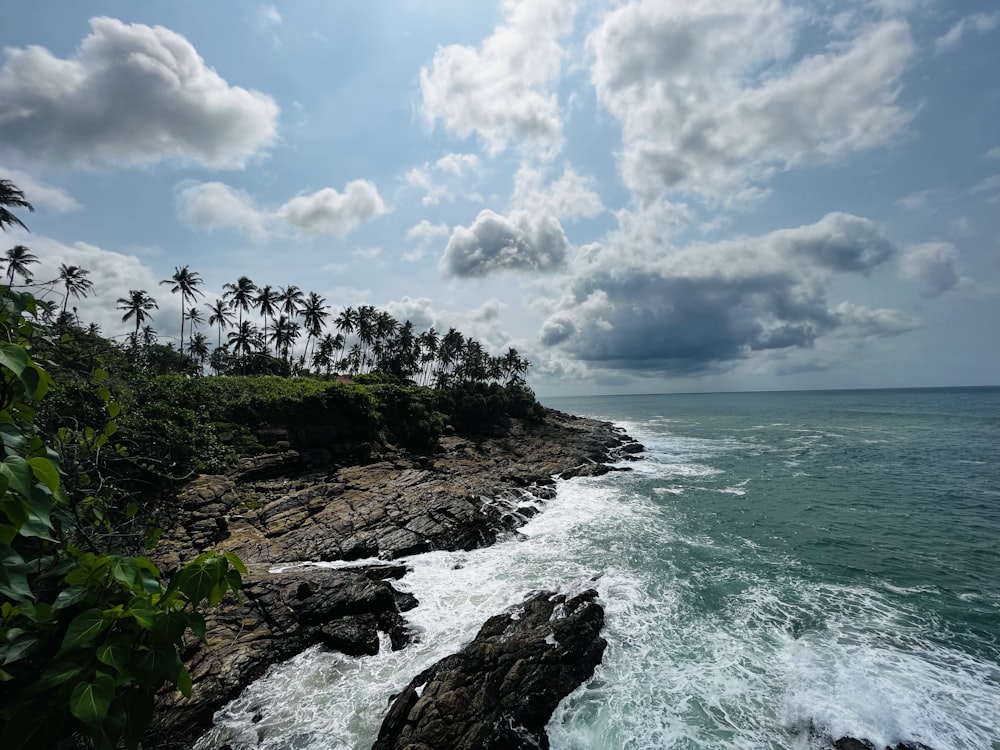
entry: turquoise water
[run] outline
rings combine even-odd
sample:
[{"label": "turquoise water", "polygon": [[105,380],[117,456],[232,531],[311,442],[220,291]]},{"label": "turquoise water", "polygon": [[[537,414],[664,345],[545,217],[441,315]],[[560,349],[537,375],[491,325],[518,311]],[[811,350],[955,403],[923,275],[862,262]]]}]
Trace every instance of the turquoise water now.
[{"label": "turquoise water", "polygon": [[408,616],[420,634],[420,642],[401,652],[357,659],[311,650],[276,669],[218,716],[216,729],[201,743],[206,749],[227,742],[234,748],[367,748],[372,743],[389,695],[424,668],[470,639],[484,620],[536,588],[598,588],[607,611],[608,652],[593,679],[562,703],[548,729],[555,750],[821,748],[823,736],[861,735],[881,744],[920,740],[936,750],[1000,748],[1000,389],[722,394],[549,399],[546,403],[563,411],[615,420],[649,448],[632,471],[559,483],[558,496],[517,535],[487,550],[419,555],[401,584],[422,602]]}]

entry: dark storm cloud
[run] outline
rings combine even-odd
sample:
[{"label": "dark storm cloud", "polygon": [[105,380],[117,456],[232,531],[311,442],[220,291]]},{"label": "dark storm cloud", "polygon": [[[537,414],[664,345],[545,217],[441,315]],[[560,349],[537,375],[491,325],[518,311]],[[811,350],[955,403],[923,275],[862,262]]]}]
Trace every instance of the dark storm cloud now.
[{"label": "dark storm cloud", "polygon": [[540,342],[601,367],[686,375],[727,367],[760,351],[810,348],[821,337],[838,332],[867,338],[894,334],[912,328],[912,321],[893,311],[829,304],[827,284],[832,271],[867,274],[894,255],[895,248],[870,221],[843,214],[830,214],[815,224],[773,232],[768,235],[677,249],[637,250],[611,245],[592,251],[585,265],[574,275],[560,308],[546,320],[539,333]]}]

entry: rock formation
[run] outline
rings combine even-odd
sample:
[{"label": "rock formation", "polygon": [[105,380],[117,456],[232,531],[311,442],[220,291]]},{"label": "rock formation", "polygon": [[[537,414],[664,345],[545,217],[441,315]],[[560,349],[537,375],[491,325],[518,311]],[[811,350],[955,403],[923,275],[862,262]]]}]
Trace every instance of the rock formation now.
[{"label": "rock formation", "polygon": [[589,590],[571,599],[552,592],[538,592],[521,604],[487,621],[471,643],[418,675],[394,699],[372,750],[428,750],[435,747],[456,750],[544,749],[550,747],[545,727],[559,702],[592,675],[603,654],[607,642],[599,635],[604,622],[604,610],[596,601],[597,591]]}]

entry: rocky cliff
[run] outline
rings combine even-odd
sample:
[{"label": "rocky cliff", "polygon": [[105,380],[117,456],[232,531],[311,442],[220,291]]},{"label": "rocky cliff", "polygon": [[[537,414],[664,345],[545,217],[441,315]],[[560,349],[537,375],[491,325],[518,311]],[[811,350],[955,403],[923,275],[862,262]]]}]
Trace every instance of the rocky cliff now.
[{"label": "rocky cliff", "polygon": [[[431,549],[470,549],[491,544],[501,535],[514,532],[554,494],[557,479],[612,471],[608,463],[640,453],[643,448],[609,423],[574,417],[549,410],[541,423],[512,420],[484,435],[443,437],[434,455],[413,455],[390,446],[370,453],[362,463],[306,468],[292,443],[275,440],[276,451],[250,460],[233,476],[201,476],[178,492],[155,558],[165,571],[206,549],[235,551],[249,566],[241,604],[232,602],[207,615],[207,643],[192,642],[185,657],[195,687],[191,700],[165,694],[146,747],[185,746],[208,726],[213,713],[272,665],[318,643],[351,654],[377,653],[380,632],[389,634],[393,649],[406,645],[408,633],[403,613],[417,603],[391,586],[406,571],[405,564],[379,564],[333,569],[294,565],[303,561],[398,560]],[[281,425],[267,428],[280,437]]]}]

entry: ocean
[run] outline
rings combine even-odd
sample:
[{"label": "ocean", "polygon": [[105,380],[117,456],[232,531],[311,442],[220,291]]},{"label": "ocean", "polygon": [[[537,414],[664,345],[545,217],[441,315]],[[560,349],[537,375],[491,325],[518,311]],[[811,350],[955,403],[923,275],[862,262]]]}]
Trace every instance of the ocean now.
[{"label": "ocean", "polygon": [[649,449],[630,471],[560,482],[558,495],[515,536],[483,551],[427,553],[407,560],[414,569],[397,585],[418,597],[420,606],[406,615],[421,636],[419,642],[399,652],[356,659],[313,649],[272,670],[221,713],[199,747],[298,749],[370,748],[388,698],[417,673],[472,638],[483,621],[537,589],[578,590],[595,586],[606,609],[608,650],[594,677],[561,704],[548,728],[554,750],[775,749],[811,750],[825,746],[820,737],[863,736],[881,746],[899,741],[922,742],[935,750],[1000,750],[1000,387],[555,398],[544,402],[559,410],[615,421]]}]

